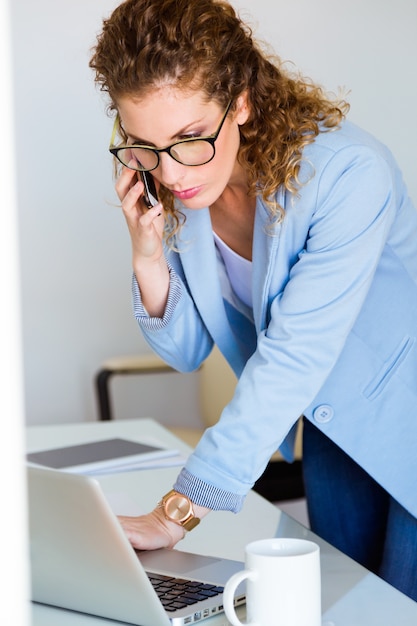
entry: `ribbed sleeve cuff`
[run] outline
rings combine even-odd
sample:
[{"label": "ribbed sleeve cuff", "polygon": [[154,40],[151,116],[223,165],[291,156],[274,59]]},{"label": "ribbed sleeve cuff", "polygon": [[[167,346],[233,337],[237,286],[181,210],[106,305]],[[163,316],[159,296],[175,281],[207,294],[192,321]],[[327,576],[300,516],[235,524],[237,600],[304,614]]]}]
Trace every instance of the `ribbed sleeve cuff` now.
[{"label": "ribbed sleeve cuff", "polygon": [[206,507],[212,510],[226,510],[237,513],[241,510],[244,502],[244,497],[215,487],[197,478],[191,474],[184,468],[179,475],[173,489],[187,496],[197,505]]},{"label": "ribbed sleeve cuff", "polygon": [[170,279],[170,283],[167,303],[164,314],[162,318],[156,317],[150,317],[143,305],[139,286],[134,273],[132,277],[132,297],[134,314],[136,319],[145,330],[159,330],[167,326],[172,316],[176,306],[181,297],[182,291],[182,287],[180,279],[172,267],[168,264]]}]

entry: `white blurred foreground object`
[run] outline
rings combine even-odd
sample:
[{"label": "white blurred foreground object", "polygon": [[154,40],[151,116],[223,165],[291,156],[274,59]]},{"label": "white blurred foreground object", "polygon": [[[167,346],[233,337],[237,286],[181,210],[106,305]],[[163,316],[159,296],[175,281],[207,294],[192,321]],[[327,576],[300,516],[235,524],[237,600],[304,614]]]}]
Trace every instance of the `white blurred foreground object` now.
[{"label": "white blurred foreground object", "polygon": [[247,626],[321,626],[321,595],[320,550],[316,543],[302,539],[272,538],[253,542],[247,545],[245,551],[245,569],[233,575],[226,584],[224,592],[224,607],[227,618],[233,626],[244,626],[236,615],[233,603],[235,592],[239,584],[246,580]]},{"label": "white blurred foreground object", "polygon": [[21,354],[18,257],[17,216],[13,122],[10,5],[8,0],[0,0],[0,74],[2,78],[2,96],[0,100],[0,117],[3,127],[3,157],[1,161],[0,252],[0,283],[2,287],[2,304],[0,316],[0,342],[1,350],[0,375],[2,383],[2,403],[5,435],[0,455],[0,491],[2,495],[3,513],[0,523],[2,578],[7,581],[7,591],[2,598],[2,614],[7,615],[14,626],[22,626],[29,623],[28,600],[26,518],[25,493],[23,467],[23,394]]}]

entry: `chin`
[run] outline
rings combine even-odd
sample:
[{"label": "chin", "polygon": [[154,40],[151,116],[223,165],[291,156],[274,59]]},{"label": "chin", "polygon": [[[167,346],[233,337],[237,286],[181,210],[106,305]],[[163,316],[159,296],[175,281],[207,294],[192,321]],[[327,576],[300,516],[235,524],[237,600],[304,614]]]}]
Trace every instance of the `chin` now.
[{"label": "chin", "polygon": [[223,189],[216,191],[212,190],[210,194],[204,191],[194,197],[187,200],[182,201],[183,205],[188,209],[193,210],[198,210],[210,207],[212,205],[218,200],[222,193]]},{"label": "chin", "polygon": [[208,208],[212,203],[209,199],[208,201],[202,198],[195,197],[195,198],[180,201],[181,203],[186,209],[191,210],[200,210],[206,208]]}]

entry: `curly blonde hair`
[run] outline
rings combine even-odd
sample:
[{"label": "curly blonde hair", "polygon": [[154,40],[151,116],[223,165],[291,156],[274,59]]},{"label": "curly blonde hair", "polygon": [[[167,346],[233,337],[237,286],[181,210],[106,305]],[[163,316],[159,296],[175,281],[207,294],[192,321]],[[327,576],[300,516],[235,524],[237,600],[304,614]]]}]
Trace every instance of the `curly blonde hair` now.
[{"label": "curly blonde hair", "polygon": [[[269,207],[273,221],[283,219],[283,208],[273,199],[280,186],[295,194],[300,186],[298,176],[304,148],[321,132],[337,128],[350,107],[344,100],[328,97],[321,87],[298,75],[292,75],[276,55],[270,55],[253,38],[251,28],[241,20],[231,5],[223,0],[126,0],[105,20],[89,65],[95,72],[95,82],[110,98],[109,111],[117,110],[117,100],[122,96],[131,95],[137,98],[143,97],[153,89],[168,84],[178,88],[200,90],[224,108],[246,91],[251,116],[240,128],[241,139],[238,157],[248,176],[248,193],[253,196],[260,192]],[[170,238],[179,230],[181,219],[174,207],[174,198],[167,189],[161,188],[161,199],[170,217]]]}]

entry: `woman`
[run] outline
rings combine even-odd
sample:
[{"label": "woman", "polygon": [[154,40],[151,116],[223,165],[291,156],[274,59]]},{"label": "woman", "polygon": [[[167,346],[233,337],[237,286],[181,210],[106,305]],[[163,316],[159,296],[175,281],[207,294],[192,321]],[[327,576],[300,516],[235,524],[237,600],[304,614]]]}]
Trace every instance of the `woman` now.
[{"label": "woman", "polygon": [[[417,348],[417,217],[397,166],[387,148],[345,119],[348,104],[328,98],[319,87],[288,71],[264,52],[229,4],[220,0],[127,0],[105,21],[90,63],[98,84],[109,97],[121,143],[111,149],[122,165],[116,186],[132,241],[134,309],[138,323],[151,347],[176,370],[191,371],[199,367],[216,343],[239,378],[235,395],[213,428],[208,429],[172,488],[148,515],[120,520],[133,546],[144,549],[173,546],[211,510],[239,511],[247,493],[278,446],[287,460],[292,460],[295,427],[300,415],[304,415],[303,464],[311,529],[417,600],[417,453]],[[143,202],[139,170],[149,170],[156,181],[161,202],[147,211]]]}]

